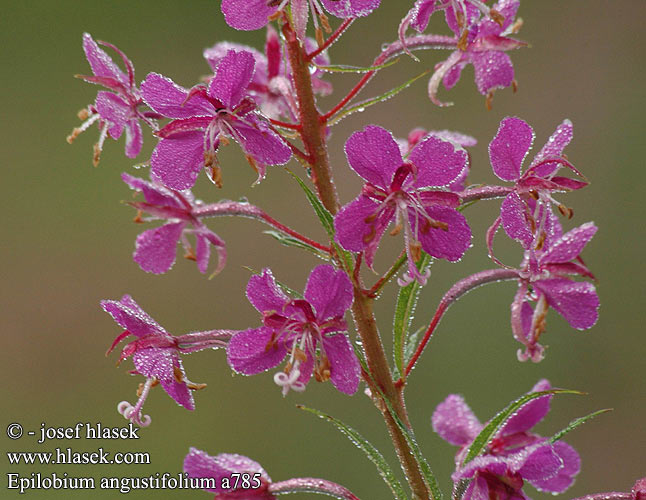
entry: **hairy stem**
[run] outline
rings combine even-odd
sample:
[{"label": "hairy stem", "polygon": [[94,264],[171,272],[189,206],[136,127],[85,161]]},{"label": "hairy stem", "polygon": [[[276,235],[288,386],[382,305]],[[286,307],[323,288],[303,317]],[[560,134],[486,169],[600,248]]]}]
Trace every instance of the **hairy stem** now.
[{"label": "hairy stem", "polygon": [[314,96],[309,68],[309,62],[305,52],[291,27],[286,23],[282,29],[285,36],[289,59],[293,75],[293,82],[295,87],[299,109],[300,127],[300,134],[306,151],[310,157],[312,172],[312,180],[316,187],[319,196],[323,204],[333,215],[338,211],[339,205],[337,194],[333,182],[327,149],[324,138],[326,126],[319,113]]},{"label": "hairy stem", "polygon": [[[339,205],[330,167],[325,136],[326,123],[316,107],[311,81],[307,54],[287,22],[283,28],[298,101],[301,128],[300,132],[303,143],[311,161],[312,179],[323,205],[333,214],[337,213]],[[402,421],[409,425],[403,398],[395,386],[379,334],[372,307],[372,299],[366,296],[360,283],[356,277],[353,281],[354,302],[352,308],[356,327],[363,344],[370,375]],[[415,499],[426,500],[431,497],[418,465],[404,436],[384,403],[380,401],[379,395],[373,393],[373,398],[383,416],[400,461]]]}]

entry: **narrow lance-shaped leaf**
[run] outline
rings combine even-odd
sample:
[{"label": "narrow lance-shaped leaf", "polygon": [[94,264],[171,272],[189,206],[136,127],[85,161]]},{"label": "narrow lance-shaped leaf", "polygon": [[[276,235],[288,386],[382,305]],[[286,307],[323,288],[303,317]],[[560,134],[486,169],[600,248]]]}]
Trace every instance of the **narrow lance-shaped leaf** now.
[{"label": "narrow lance-shaped leaf", "polygon": [[463,461],[463,466],[472,460],[483,452],[499,430],[519,409],[530,401],[543,396],[555,394],[573,394],[582,395],[583,393],[579,391],[560,389],[552,389],[552,390],[529,393],[522,396],[515,400],[491,419],[474,440],[467,452]]},{"label": "narrow lance-shaped leaf", "polygon": [[554,443],[559,440],[563,438],[565,435],[584,423],[598,415],[611,411],[613,410],[609,408],[605,409],[599,410],[583,417],[577,418],[571,421],[568,426],[563,429],[550,438],[549,442]]},{"label": "narrow lance-shaped leaf", "polygon": [[330,126],[334,125],[347,116],[356,112],[361,111],[368,107],[389,99],[397,94],[411,85],[417,80],[427,75],[431,71],[430,69],[407,81],[401,85],[381,95],[361,102],[346,109],[329,122]]},{"label": "narrow lance-shaped leaf", "polygon": [[314,67],[323,71],[328,72],[334,72],[357,73],[366,73],[380,70],[390,66],[398,62],[400,58],[398,58],[388,62],[384,64],[379,65],[370,67],[359,67],[344,65],[319,65],[312,63]]},{"label": "narrow lance-shaped leaf", "polygon": [[[395,366],[397,371],[397,376],[403,373],[405,364],[404,361],[405,357],[404,353],[407,346],[408,336],[412,321],[414,312],[418,301],[422,286],[415,280],[407,286],[400,288],[398,295],[393,322],[393,346]],[[430,264],[431,258],[428,254],[424,253],[416,265],[422,275]]]},{"label": "narrow lance-shaped leaf", "polygon": [[313,191],[295,174],[288,169],[286,169],[290,175],[294,178],[303,190],[308,200],[312,206],[318,218],[329,237],[336,254],[340,257],[347,272],[351,273],[353,269],[353,261],[351,253],[344,250],[337,244],[334,241],[335,230],[334,225],[334,219],[331,213],[325,207]]},{"label": "narrow lance-shaped leaf", "polygon": [[409,334],[407,341],[404,346],[404,366],[408,365],[417,348],[420,339],[422,334],[426,330],[426,326],[422,326],[412,334]]},{"label": "narrow lance-shaped leaf", "polygon": [[324,260],[329,260],[328,256],[320,251],[316,248],[304,242],[279,231],[271,230],[264,230],[263,233],[271,236],[283,245],[288,246],[300,248],[308,251],[312,253],[318,257]]},{"label": "narrow lance-shaped leaf", "polygon": [[407,500],[407,496],[401,484],[395,476],[392,470],[381,453],[368,441],[355,430],[341,421],[318,410],[307,407],[298,404],[297,408],[306,411],[332,423],[334,425],[375,464],[381,476],[390,488],[394,495],[396,500]]}]

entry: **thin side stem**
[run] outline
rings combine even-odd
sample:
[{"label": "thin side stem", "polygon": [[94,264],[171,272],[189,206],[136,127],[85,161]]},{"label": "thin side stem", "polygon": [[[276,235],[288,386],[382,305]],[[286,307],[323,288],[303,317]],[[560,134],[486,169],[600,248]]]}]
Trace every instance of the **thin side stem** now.
[{"label": "thin side stem", "polygon": [[277,229],[297,239],[326,253],[330,253],[330,247],[317,242],[305,236],[281,223],[256,206],[246,203],[229,201],[231,202],[223,202],[201,206],[194,210],[194,214],[198,217],[235,216],[241,216],[260,220]]},{"label": "thin side stem", "polygon": [[482,187],[469,188],[457,193],[463,203],[467,203],[479,200],[502,198],[506,196],[514,190],[514,186],[480,186]]},{"label": "thin side stem", "polygon": [[423,338],[405,369],[404,375],[397,383],[398,388],[405,386],[405,379],[410,373],[424,350],[437,326],[448,308],[460,297],[473,289],[485,284],[495,282],[514,279],[518,279],[518,271],[510,269],[495,269],[478,272],[459,281],[450,288],[441,300]]},{"label": "thin side stem", "polygon": [[366,295],[372,298],[375,298],[392,277],[397,273],[402,266],[407,260],[406,250],[403,250],[398,259],[391,267],[369,290],[365,291]]},{"label": "thin side stem", "polygon": [[332,45],[343,33],[352,23],[356,19],[352,18],[348,18],[329,36],[321,46],[306,56],[307,60],[311,61],[320,54]]},{"label": "thin side stem", "polygon": [[[457,43],[456,39],[452,37],[435,35],[420,35],[412,37],[406,39],[406,47],[410,50],[418,50],[430,48],[455,48]],[[364,75],[359,81],[341,101],[329,111],[322,116],[322,121],[327,121],[349,103],[363,88],[372,78],[376,74],[377,70],[373,70],[364,74]],[[381,66],[394,57],[405,52],[404,47],[400,41],[396,41],[387,46],[382,52],[374,61],[372,66]]]},{"label": "thin side stem", "polygon": [[336,483],[324,479],[312,478],[295,478],[271,484],[268,489],[271,494],[284,494],[302,492],[322,493],[342,499],[349,500],[361,500],[346,488]]}]

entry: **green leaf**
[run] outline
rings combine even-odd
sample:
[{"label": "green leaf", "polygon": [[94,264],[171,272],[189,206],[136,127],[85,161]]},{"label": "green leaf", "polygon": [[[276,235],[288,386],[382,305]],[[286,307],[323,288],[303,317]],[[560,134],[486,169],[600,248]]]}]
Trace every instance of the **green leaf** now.
[{"label": "green leaf", "polygon": [[427,326],[425,324],[413,333],[409,335],[408,340],[405,344],[404,349],[404,367],[408,364],[414,354],[420,339],[422,333],[426,330]]},{"label": "green leaf", "polygon": [[346,109],[329,122],[330,126],[334,125],[347,116],[353,113],[362,111],[366,108],[389,99],[408,87],[417,80],[427,75],[431,71],[430,69],[416,76],[399,86],[381,95],[361,102],[351,107]]},{"label": "green leaf", "polygon": [[504,409],[493,417],[474,440],[467,452],[462,465],[465,465],[483,452],[499,430],[522,406],[533,400],[547,395],[558,394],[575,394],[580,395],[584,393],[578,391],[561,389],[552,389],[552,390],[529,393],[522,396],[512,402]]},{"label": "green leaf", "polygon": [[[286,294],[299,299],[303,299],[303,295],[284,284],[279,281],[275,280],[275,282],[279,288],[281,288]],[[249,271],[255,275],[259,275],[262,273],[252,268],[247,266],[243,266],[243,268]]]},{"label": "green leaf", "polygon": [[400,58],[397,58],[388,62],[384,64],[370,67],[359,67],[344,65],[329,65],[325,66],[312,63],[316,68],[326,72],[334,72],[357,73],[366,73],[379,70],[390,66],[398,62]]},{"label": "green leaf", "polygon": [[304,249],[314,254],[318,257],[324,260],[329,260],[329,256],[327,254],[323,254],[320,250],[315,247],[304,242],[279,231],[273,230],[266,230],[262,232],[271,236],[283,245],[288,246]]},{"label": "green leaf", "polygon": [[297,408],[306,411],[332,423],[340,431],[372,461],[378,469],[379,473],[394,494],[396,500],[407,500],[407,496],[401,484],[395,476],[391,468],[377,448],[376,448],[356,431],[341,421],[318,410],[306,407],[298,404]]},{"label": "green leaf", "polygon": [[325,207],[314,192],[295,174],[288,169],[286,169],[290,175],[294,178],[303,190],[308,200],[312,206],[324,229],[328,235],[336,253],[341,259],[346,271],[351,274],[354,266],[352,254],[343,249],[337,244],[334,241],[335,230],[334,227],[334,219],[331,213]]},{"label": "green leaf", "polygon": [[380,391],[383,400],[396,424],[402,432],[419,466],[427,486],[431,494],[431,500],[442,500],[443,495],[438,482],[431,469],[426,459],[422,454],[412,430],[404,424],[395,411],[392,405],[385,395]]},{"label": "green leaf", "polygon": [[[416,280],[410,284],[400,288],[398,295],[393,322],[393,339],[394,343],[393,347],[395,366],[398,374],[404,373],[404,361],[405,357],[404,353],[407,346],[409,332],[413,318],[414,311],[418,301],[420,292],[422,287]],[[422,274],[427,269],[431,262],[431,258],[428,254],[424,253],[416,265]]]},{"label": "green leaf", "polygon": [[549,442],[553,443],[561,439],[565,435],[579,426],[598,415],[611,411],[613,409],[603,409],[592,413],[583,417],[577,418],[571,421],[566,428],[563,429],[550,438]]}]

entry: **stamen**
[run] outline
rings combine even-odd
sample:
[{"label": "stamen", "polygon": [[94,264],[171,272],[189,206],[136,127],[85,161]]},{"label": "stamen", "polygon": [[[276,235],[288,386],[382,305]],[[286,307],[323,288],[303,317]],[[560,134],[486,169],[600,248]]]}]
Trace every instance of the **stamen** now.
[{"label": "stamen", "polygon": [[157,379],[153,377],[146,379],[145,384],[137,391],[139,399],[134,406],[127,401],[121,401],[117,407],[119,413],[125,418],[142,427],[147,427],[151,422],[151,417],[148,415],[144,415],[142,419],[141,410],[151,388],[158,383]]},{"label": "stamen", "polygon": [[108,127],[105,123],[100,134],[98,142],[94,145],[93,158],[93,163],[94,167],[97,167],[100,161],[100,157],[105,140],[108,132]]},{"label": "stamen", "polygon": [[569,219],[573,218],[574,213],[573,209],[569,207],[567,207],[561,204],[558,204],[558,209],[561,214],[561,215],[565,216]]},{"label": "stamen", "polygon": [[371,242],[376,236],[376,230],[374,225],[370,227],[370,231],[368,234],[364,235],[362,239],[365,244],[367,244]]}]

